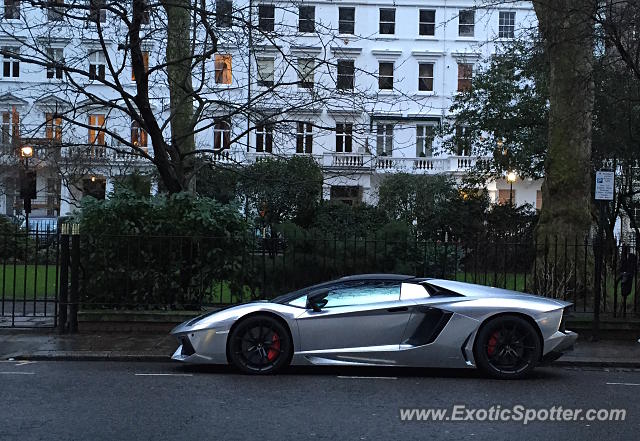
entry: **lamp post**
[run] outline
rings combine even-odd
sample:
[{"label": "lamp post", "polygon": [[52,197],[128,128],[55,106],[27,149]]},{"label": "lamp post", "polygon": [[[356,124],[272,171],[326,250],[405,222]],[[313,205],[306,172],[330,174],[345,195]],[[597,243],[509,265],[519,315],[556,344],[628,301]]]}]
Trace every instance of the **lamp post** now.
[{"label": "lamp post", "polygon": [[512,171],[511,171],[507,173],[507,180],[510,184],[510,195],[509,200],[510,206],[513,206],[513,183],[516,181],[517,177],[516,173]]},{"label": "lamp post", "polygon": [[24,173],[21,180],[21,196],[23,199],[26,225],[25,227],[27,235],[29,231],[29,215],[31,211],[31,199],[35,198],[36,189],[35,188],[35,173],[31,173],[29,170],[29,160],[33,155],[33,147],[26,145],[21,147],[20,151],[20,155],[24,160]]}]

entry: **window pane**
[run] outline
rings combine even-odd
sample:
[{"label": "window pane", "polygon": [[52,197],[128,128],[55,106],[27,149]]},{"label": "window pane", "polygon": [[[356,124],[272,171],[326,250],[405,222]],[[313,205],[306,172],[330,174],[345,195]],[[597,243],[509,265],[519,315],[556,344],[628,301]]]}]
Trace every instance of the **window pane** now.
[{"label": "window pane", "polygon": [[355,34],[355,8],[339,8],[339,34]]},{"label": "window pane", "polygon": [[259,29],[266,32],[270,32],[274,31],[275,5],[259,5],[258,9],[259,19]]},{"label": "window pane", "polygon": [[331,290],[327,296],[327,304],[324,308],[367,304],[376,303],[399,300],[400,296],[400,285],[396,283],[381,282],[377,283],[373,282],[366,282],[364,283],[356,283]]},{"label": "window pane", "polygon": [[299,17],[298,28],[299,32],[310,33],[315,31],[315,7],[311,6],[299,6]]}]

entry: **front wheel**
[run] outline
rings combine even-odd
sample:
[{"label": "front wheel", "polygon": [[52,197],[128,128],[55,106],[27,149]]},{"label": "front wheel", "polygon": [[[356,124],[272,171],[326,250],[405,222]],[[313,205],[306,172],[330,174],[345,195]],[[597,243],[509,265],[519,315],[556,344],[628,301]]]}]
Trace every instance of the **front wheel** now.
[{"label": "front wheel", "polygon": [[524,377],[534,369],[540,359],[542,348],[540,339],[534,327],[526,319],[513,315],[503,315],[490,320],[482,326],[477,336],[474,346],[474,350],[477,366],[490,376],[501,379],[514,379]]},{"label": "front wheel", "polygon": [[242,320],[234,329],[229,337],[229,358],[231,363],[245,373],[258,374],[268,374],[278,372],[289,364],[292,354],[292,343],[287,330],[276,318],[265,315],[252,316]]}]

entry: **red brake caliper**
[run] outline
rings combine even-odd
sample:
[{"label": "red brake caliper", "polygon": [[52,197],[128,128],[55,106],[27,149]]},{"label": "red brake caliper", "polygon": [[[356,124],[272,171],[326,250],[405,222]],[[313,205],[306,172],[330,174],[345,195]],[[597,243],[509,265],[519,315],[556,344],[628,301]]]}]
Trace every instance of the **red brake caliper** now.
[{"label": "red brake caliper", "polygon": [[500,332],[496,331],[491,336],[488,342],[487,351],[488,356],[492,356],[495,351],[497,345],[499,333]]},{"label": "red brake caliper", "polygon": [[276,358],[280,351],[280,341],[279,336],[275,333],[274,333],[272,338],[272,342],[273,342],[267,354],[267,360],[272,361]]}]

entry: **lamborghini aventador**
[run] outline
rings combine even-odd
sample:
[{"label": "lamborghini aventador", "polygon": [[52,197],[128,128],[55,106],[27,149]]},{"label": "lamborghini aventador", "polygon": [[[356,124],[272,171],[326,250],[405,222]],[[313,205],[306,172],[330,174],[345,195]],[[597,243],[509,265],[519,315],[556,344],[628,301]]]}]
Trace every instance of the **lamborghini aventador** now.
[{"label": "lamborghini aventador", "polygon": [[245,373],[259,374],[276,373],[290,364],[305,365],[415,366],[441,368],[479,368],[492,377],[505,379],[518,378],[528,374],[540,363],[555,359],[572,347],[578,335],[565,329],[564,323],[570,303],[558,300],[501,289],[453,281],[400,275],[375,274],[346,277],[306,288],[266,301],[258,301],[232,306],[197,317],[178,326],[170,332],[179,340],[179,347],[171,358],[188,363],[230,363]]}]

